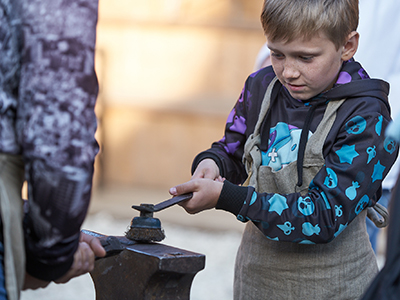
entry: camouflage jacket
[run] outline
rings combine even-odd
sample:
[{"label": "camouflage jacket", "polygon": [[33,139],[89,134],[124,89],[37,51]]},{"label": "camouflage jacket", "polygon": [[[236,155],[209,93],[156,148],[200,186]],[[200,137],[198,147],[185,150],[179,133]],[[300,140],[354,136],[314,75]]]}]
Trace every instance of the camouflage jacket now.
[{"label": "camouflage jacket", "polygon": [[80,227],[85,217],[89,203],[92,181],[94,158],[98,151],[98,145],[94,137],[97,125],[94,109],[98,91],[98,85],[94,67],[94,57],[98,4],[96,0],[0,0],[0,152],[21,155],[25,164],[25,176],[28,183],[29,197],[29,210],[26,215],[24,223],[26,235],[27,270],[31,275],[44,280],[53,280],[66,272],[72,264],[74,253],[78,246]]}]

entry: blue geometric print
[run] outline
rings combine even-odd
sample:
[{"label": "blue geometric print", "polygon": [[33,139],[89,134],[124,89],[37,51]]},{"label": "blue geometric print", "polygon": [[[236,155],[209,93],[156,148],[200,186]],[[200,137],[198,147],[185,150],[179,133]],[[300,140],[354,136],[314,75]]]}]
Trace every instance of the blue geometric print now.
[{"label": "blue geometric print", "polygon": [[339,156],[340,162],[341,163],[347,163],[352,164],[353,160],[356,157],[360,155],[355,151],[355,145],[350,146],[346,145],[343,145],[341,149],[335,152]]},{"label": "blue geometric print", "polygon": [[325,193],[323,191],[320,193],[324,201],[326,208],[327,209],[329,209],[327,210],[331,209],[331,207],[327,197]]},{"label": "blue geometric print", "polygon": [[308,216],[312,214],[313,214],[314,210],[315,210],[315,206],[310,197],[306,196],[308,197],[302,198],[304,197],[299,197],[297,201],[298,209],[304,216]]},{"label": "blue geometric print", "polygon": [[386,168],[385,166],[381,165],[380,161],[378,161],[377,164],[375,164],[373,173],[372,178],[372,182],[375,182],[377,180],[382,180],[383,176],[383,173]]},{"label": "blue geometric print", "polygon": [[277,227],[281,229],[284,233],[286,235],[290,235],[295,228],[291,226],[293,225],[288,221],[287,221],[282,225],[277,225]]},{"label": "blue geometric print", "polygon": [[255,192],[253,192],[250,202],[249,206],[253,205],[257,198],[257,193]]},{"label": "blue geometric print", "polygon": [[302,240],[302,241],[298,243],[300,244],[316,244],[314,242],[307,240]]},{"label": "blue geometric print", "polygon": [[368,205],[370,201],[368,195],[364,195],[360,200],[357,205],[355,209],[355,212],[357,216],[364,208]]},{"label": "blue geometric print", "polygon": [[[262,165],[267,165],[276,171],[281,169],[292,162],[297,160],[298,144],[299,144],[302,130],[296,127],[282,122],[278,122],[276,126],[270,129],[270,144],[269,148],[265,153],[264,151],[261,153],[262,157]],[[308,133],[308,139],[312,136],[311,132]]]},{"label": "blue geometric print", "polygon": [[334,235],[336,237],[346,228],[348,224],[342,225],[341,223],[338,230]]},{"label": "blue geometric print", "polygon": [[273,212],[273,211],[280,215],[282,214],[283,210],[288,209],[289,207],[287,204],[287,200],[285,197],[278,194],[274,194],[268,201],[270,203],[269,212]]},{"label": "blue geometric print", "polygon": [[342,205],[339,206],[335,205],[335,213],[336,217],[341,217],[343,215],[342,206]]},{"label": "blue geometric print", "polygon": [[367,165],[368,164],[369,164],[372,159],[375,158],[376,154],[376,147],[375,145],[372,147],[367,148],[366,153],[367,151],[368,157]]},{"label": "blue geometric print", "polygon": [[326,168],[327,176],[325,179],[324,184],[329,188],[335,188],[337,185],[338,181],[336,173],[330,168]]},{"label": "blue geometric print", "polygon": [[384,142],[384,148],[388,153],[393,154],[396,150],[397,144],[394,140],[389,138],[390,137],[387,137]]},{"label": "blue geometric print", "polygon": [[308,236],[312,236],[314,234],[319,235],[319,234],[321,230],[318,224],[314,226],[310,223],[308,222],[306,222],[302,224],[302,231],[304,235]]},{"label": "blue geometric print", "polygon": [[360,187],[359,183],[357,181],[353,181],[352,184],[352,186],[348,187],[345,192],[346,196],[351,200],[354,200],[356,198],[357,194],[357,193],[356,189]]},{"label": "blue geometric print", "polygon": [[378,119],[378,121],[375,127],[375,130],[378,136],[382,135],[381,134],[383,120],[383,116],[380,115]]},{"label": "blue geometric print", "polygon": [[346,124],[346,128],[345,126],[346,131],[350,134],[361,134],[365,129],[367,125],[367,123],[365,119],[360,116],[357,116],[353,118],[348,122]]}]

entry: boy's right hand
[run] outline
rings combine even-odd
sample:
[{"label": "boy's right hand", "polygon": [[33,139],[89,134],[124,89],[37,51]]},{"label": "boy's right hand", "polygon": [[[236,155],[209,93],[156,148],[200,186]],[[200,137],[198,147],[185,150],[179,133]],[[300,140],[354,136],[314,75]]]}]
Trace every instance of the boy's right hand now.
[{"label": "boy's right hand", "polygon": [[202,211],[215,208],[217,204],[223,185],[222,180],[215,180],[208,178],[197,178],[171,188],[169,193],[174,196],[175,196],[191,192],[193,193],[193,197],[189,200],[183,202],[178,205],[182,206],[189,214],[195,214]]},{"label": "boy's right hand", "polygon": [[189,214],[194,214],[204,210],[215,208],[222,189],[224,179],[220,175],[218,166],[214,160],[210,159],[203,159],[198,165],[190,181],[176,186],[170,189],[170,194],[175,196],[191,192],[193,193],[193,198],[178,205],[182,206]]}]

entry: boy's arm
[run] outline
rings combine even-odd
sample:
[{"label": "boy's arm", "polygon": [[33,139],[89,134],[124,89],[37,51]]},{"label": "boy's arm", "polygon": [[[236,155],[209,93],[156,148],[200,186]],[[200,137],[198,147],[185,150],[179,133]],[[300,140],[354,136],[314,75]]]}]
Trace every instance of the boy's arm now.
[{"label": "boy's arm", "polygon": [[194,160],[192,166],[192,174],[194,173],[199,163],[204,159],[210,158],[216,162],[220,171],[221,176],[236,184],[242,184],[248,176],[242,161],[244,150],[244,146],[248,137],[254,130],[255,125],[258,119],[259,112],[265,93],[270,81],[275,77],[272,66],[258,71],[250,75],[247,79],[237,102],[227,118],[224,135],[222,139],[213,143],[211,148],[197,155]]},{"label": "boy's arm", "polygon": [[248,118],[247,103],[247,89],[248,81],[247,81],[238,100],[229,115],[226,122],[224,135],[222,139],[213,143],[211,148],[197,155],[194,160],[192,166],[192,175],[195,172],[200,162],[205,159],[210,159],[214,160],[218,167],[221,176],[228,179],[237,184],[242,183],[246,178],[247,174],[242,163],[243,151],[244,145],[247,139],[247,122]]},{"label": "boy's arm", "polygon": [[[384,137],[384,131],[389,121],[383,116],[376,112],[378,108],[369,108],[367,113],[363,114],[363,119],[366,120],[365,129],[362,134],[353,134],[345,124],[341,127],[335,143],[325,158],[326,163],[310,184],[308,194],[302,197],[298,192],[286,195],[265,193],[256,193],[252,187],[246,188],[225,182],[216,207],[232,212],[241,221],[253,221],[267,237],[275,240],[297,242],[326,243],[334,239],[366,206],[372,206],[376,203],[382,180],[387,174],[397,155],[397,147]],[[313,230],[303,230],[307,227]],[[287,227],[291,230],[282,230]]]}]

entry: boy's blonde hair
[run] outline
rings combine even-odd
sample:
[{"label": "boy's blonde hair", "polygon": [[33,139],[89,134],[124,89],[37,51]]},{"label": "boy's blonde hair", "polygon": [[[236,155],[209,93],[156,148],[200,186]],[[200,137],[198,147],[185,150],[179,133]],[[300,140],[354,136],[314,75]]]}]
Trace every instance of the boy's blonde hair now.
[{"label": "boy's blonde hair", "polygon": [[261,20],[264,31],[268,40],[289,42],[299,37],[310,38],[322,31],[335,45],[337,49],[346,43],[346,40],[349,34],[357,29],[359,16],[358,0],[265,0],[261,16]]}]

